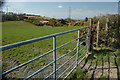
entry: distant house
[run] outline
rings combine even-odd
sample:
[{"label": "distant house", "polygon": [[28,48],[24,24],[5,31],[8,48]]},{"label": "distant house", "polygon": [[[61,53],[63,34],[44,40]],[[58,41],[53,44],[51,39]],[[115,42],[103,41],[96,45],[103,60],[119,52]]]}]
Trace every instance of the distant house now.
[{"label": "distant house", "polygon": [[27,19],[34,18],[38,18],[35,16],[27,16],[26,14],[25,18]]},{"label": "distant house", "polygon": [[48,23],[50,21],[39,21],[44,24],[44,23]]}]

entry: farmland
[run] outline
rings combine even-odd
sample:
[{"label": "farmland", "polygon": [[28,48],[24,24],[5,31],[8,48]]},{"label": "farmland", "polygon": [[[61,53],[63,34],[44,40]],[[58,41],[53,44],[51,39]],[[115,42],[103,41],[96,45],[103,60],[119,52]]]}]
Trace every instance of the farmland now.
[{"label": "farmland", "polygon": [[[52,34],[66,31],[79,28],[81,27],[47,27],[49,26],[39,27],[26,22],[20,21],[9,21],[7,22],[3,22],[3,28],[2,26],[3,35],[2,33],[3,41],[3,45],[11,44],[14,43],[22,41],[27,40],[44,36]],[[39,56],[44,53],[52,49],[53,47],[52,48],[53,43],[52,42],[52,38],[48,38],[50,39],[47,39],[33,43],[22,46],[15,48],[3,51],[3,55],[2,53],[3,59],[3,70],[5,71],[9,69],[27,61],[34,58],[35,57]],[[76,38],[75,37],[76,32],[72,32],[74,33],[70,33],[63,35],[61,35],[57,37],[57,47],[58,47],[63,44]],[[51,61],[52,61],[52,54],[49,55],[45,57],[48,57],[45,59],[36,60],[35,62],[30,64],[30,68],[28,70],[40,65],[44,65],[43,63],[47,64],[48,63]],[[77,44],[76,41],[64,47],[57,50],[57,57],[58,57],[66,53],[67,52],[71,51],[76,45]],[[69,56],[73,54],[75,52],[72,52]],[[66,60],[68,58],[66,58],[62,60]],[[39,66],[38,68],[40,68]]]},{"label": "farmland", "polygon": [[[114,3],[77,3],[79,2],[69,3],[57,3],[59,2],[51,3],[24,3],[20,2],[18,5],[17,1],[14,6],[13,3],[2,2],[0,8],[2,8],[1,15],[1,22],[0,20],[1,28],[1,48],[0,46],[1,53],[0,57],[1,57],[0,63],[1,71],[2,75],[1,76],[3,80],[20,79],[46,79],[52,79],[56,80],[59,79],[74,80],[81,79],[86,80],[90,79],[91,80],[96,79],[100,80],[105,79],[116,79],[120,80],[120,41],[120,35],[119,20],[120,15],[118,14],[119,10],[117,9],[119,5],[118,2]],[[61,34],[56,36],[59,32]],[[70,31],[68,33],[64,31]],[[81,29],[79,32],[79,27]],[[113,7],[110,6],[115,6]]]},{"label": "farmland", "polygon": [[[3,26],[2,29],[3,33],[2,35],[3,45],[6,45],[14,43],[23,41],[40,37],[66,31],[74,29],[80,28],[80,26],[68,27],[56,27],[42,26],[44,27],[36,26],[34,25],[26,22],[20,21],[9,21],[7,22],[3,22]],[[3,51],[2,58],[3,56],[3,72],[12,68],[23,63],[41,55],[48,51],[53,49],[53,42],[52,38],[51,38],[43,40],[18,47],[11,49]],[[14,71],[10,74],[9,73],[8,77],[20,78],[24,78],[46,65],[50,62],[53,61],[53,57],[52,53],[48,55],[31,63],[19,69]],[[86,67],[89,65],[91,60],[93,64],[91,65],[92,67],[96,64],[96,60],[98,65],[104,64],[106,67],[106,64],[109,60],[108,60],[110,56],[112,56],[110,60],[111,63],[111,66],[115,66],[116,64],[114,63],[114,55],[112,51],[106,50],[102,49],[104,50],[94,51],[93,49],[92,53],[98,58],[92,61],[92,59],[89,60],[88,63]],[[71,33],[66,34],[58,36],[57,37],[57,47],[58,47],[63,44],[76,38],[77,32],[73,32]],[[57,58],[70,51],[77,46],[77,42],[75,41],[70,44],[63,47],[57,50]],[[49,67],[45,69],[47,70],[43,71],[34,77],[38,77],[42,78],[45,76],[46,76],[52,72],[52,69],[50,68],[54,67],[52,65]],[[71,57],[71,55],[75,54],[76,50],[75,51],[71,53],[67,56],[57,61],[57,68]],[[76,59],[74,57],[71,61],[62,68],[57,75],[58,75],[66,69],[70,63]],[[102,60],[104,55],[104,62],[101,63]],[[120,53],[116,53],[117,56]],[[82,53],[85,51],[83,50],[81,53]],[[115,59],[117,61],[118,63],[118,59]],[[91,75],[90,73],[89,77]],[[106,75],[105,73],[104,76]],[[112,72],[114,72],[113,70]],[[98,74],[97,76],[99,76]],[[100,54],[97,54],[98,53]]]}]

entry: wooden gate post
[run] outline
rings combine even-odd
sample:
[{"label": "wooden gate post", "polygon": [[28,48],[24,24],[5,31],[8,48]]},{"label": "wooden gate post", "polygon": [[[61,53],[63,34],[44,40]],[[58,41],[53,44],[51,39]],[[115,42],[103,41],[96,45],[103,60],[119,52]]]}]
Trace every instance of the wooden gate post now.
[{"label": "wooden gate post", "polygon": [[91,27],[90,30],[90,37],[89,35],[90,39],[89,44],[89,49],[88,49],[90,53],[92,51],[93,47],[93,37],[94,39],[93,30],[93,21],[94,20],[90,19],[89,26]]}]

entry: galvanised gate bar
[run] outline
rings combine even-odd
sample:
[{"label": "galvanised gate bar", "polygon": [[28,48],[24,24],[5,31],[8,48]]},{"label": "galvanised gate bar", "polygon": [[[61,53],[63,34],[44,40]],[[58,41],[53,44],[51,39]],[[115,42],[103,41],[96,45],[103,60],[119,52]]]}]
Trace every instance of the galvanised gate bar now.
[{"label": "galvanised gate bar", "polygon": [[[64,78],[64,79],[68,77],[76,68],[85,58],[85,57],[86,56],[82,57],[86,52],[87,54],[89,45],[87,44],[83,47],[81,48],[83,49],[80,49],[80,45],[87,41],[89,42],[90,38],[87,36],[91,34],[90,33],[91,27],[89,26],[86,27],[83,27],[81,28],[68,31],[55,34],[51,35],[38,38],[25,41],[12,44],[0,47],[0,51],[2,51],[16,47],[31,43],[42,40],[53,37],[53,50],[48,51],[48,52],[41,55],[37,57],[35,57],[35,58],[24,63],[19,65],[19,66],[14,67],[11,69],[2,73],[2,76],[5,76],[10,73],[17,69],[22,67],[32,62],[45,56],[53,52],[53,61],[47,64],[47,65],[36,71],[30,75],[26,77],[26,80],[31,78],[40,72],[44,70],[52,64],[53,64],[53,72],[49,74],[49,75],[44,78],[46,79],[50,77],[50,76],[54,76],[52,77],[56,80],[60,78],[61,78],[62,74],[63,76],[67,70],[71,68],[72,65],[73,67],[73,64],[76,64],[67,74]],[[77,31],[78,33],[78,38],[75,39],[62,45],[58,47],[56,47],[56,36],[62,35],[65,34],[72,32],[74,32]],[[75,41],[77,41],[77,46],[72,50],[63,55],[58,58],[56,58],[56,50],[65,46],[66,45],[70,44],[71,43]],[[56,68],[56,61],[60,60],[64,57],[71,53],[72,52],[74,51],[77,50],[76,53],[65,62],[60,67]],[[56,76],[56,72],[60,69],[66,64],[73,58],[76,57],[76,60],[70,64],[70,66],[65,70],[57,77]],[[80,30],[82,30],[83,29],[87,29],[87,33],[81,36],[80,35]],[[79,56],[78,57],[78,53],[82,51],[86,46],[88,48]],[[86,39],[84,41],[80,42],[80,39],[84,37],[86,37]],[[80,59],[81,57],[83,58],[81,59]]]}]

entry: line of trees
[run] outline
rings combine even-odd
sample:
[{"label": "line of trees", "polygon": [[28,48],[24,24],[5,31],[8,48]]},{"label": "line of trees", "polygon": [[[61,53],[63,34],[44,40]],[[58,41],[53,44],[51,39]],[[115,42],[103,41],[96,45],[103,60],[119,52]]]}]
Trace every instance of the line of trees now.
[{"label": "line of trees", "polygon": [[1,11],[0,13],[2,14],[2,22],[9,21],[15,21],[24,20],[25,16],[24,18],[24,14],[16,14],[11,12],[7,13]]},{"label": "line of trees", "polygon": [[[48,19],[40,18],[33,18],[35,17],[31,18],[25,19],[25,21],[36,25],[39,26],[49,26],[56,27],[60,26],[58,27],[63,26],[87,26],[87,23],[82,20],[80,21],[81,20],[76,20],[62,19],[56,19],[52,18]],[[71,21],[71,22],[70,23],[70,21]]]},{"label": "line of trees", "polygon": [[63,26],[67,25],[68,21],[64,19],[56,19],[52,18],[50,19],[38,18],[28,18],[30,19],[25,19],[26,22],[29,22],[38,26],[52,26],[56,27],[59,26]]},{"label": "line of trees", "polygon": [[18,21],[22,20],[33,24],[39,26],[51,26],[55,27],[60,26],[87,26],[87,21],[81,20],[75,20],[67,18],[68,19],[56,19],[52,18],[42,17],[37,15],[23,14],[18,14],[11,12],[7,13],[1,12],[2,14],[2,22],[7,21]]}]

